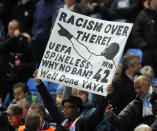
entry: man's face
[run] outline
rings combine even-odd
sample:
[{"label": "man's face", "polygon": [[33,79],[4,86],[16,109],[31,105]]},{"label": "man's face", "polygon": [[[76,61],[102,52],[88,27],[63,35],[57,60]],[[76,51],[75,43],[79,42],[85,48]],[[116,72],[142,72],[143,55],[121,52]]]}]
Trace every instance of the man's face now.
[{"label": "man's face", "polygon": [[132,66],[130,66],[130,68],[134,74],[139,72],[139,71],[141,67],[140,59],[138,58],[134,58],[133,60],[135,64]]},{"label": "man's face", "polygon": [[147,94],[149,91],[149,87],[150,85],[145,83],[145,82],[142,81],[142,79],[137,79],[139,78],[135,79],[134,86],[135,91],[139,98],[144,98]]},{"label": "man's face", "polygon": [[82,101],[84,104],[88,102],[88,100],[87,102],[88,98],[87,94],[81,91],[75,91],[73,95],[82,99]]},{"label": "man's face", "polygon": [[22,117],[22,114],[18,114],[20,115],[8,115],[8,120],[11,126],[15,127],[15,128],[19,126],[20,125],[22,121],[21,122]]},{"label": "man's face", "polygon": [[64,0],[65,4],[69,7],[71,7],[75,2],[75,0]]},{"label": "man's face", "polygon": [[21,87],[18,87],[14,89],[14,97],[16,101],[20,101],[25,98],[28,94],[29,93],[24,93]]},{"label": "man's face", "polygon": [[65,102],[63,107],[64,111],[64,115],[66,119],[68,119],[72,120],[77,112],[77,108],[75,106],[68,102]]},{"label": "man's face", "polygon": [[20,28],[19,27],[19,26],[17,22],[13,21],[14,22],[10,22],[8,26],[8,33],[11,38],[14,34],[14,31]]}]

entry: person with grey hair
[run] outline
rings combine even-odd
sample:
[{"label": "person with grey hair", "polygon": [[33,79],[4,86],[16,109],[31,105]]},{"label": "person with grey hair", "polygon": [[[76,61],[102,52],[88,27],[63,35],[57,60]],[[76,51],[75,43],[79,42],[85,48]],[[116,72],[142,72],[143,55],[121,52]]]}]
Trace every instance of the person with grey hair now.
[{"label": "person with grey hair", "polygon": [[112,104],[114,108],[114,112],[117,114],[130,102],[134,99],[136,94],[133,87],[134,82],[134,78],[136,75],[137,72],[138,74],[141,66],[140,61],[140,60],[139,56],[135,54],[131,53],[128,53],[124,55],[122,62],[122,70],[120,74],[116,77],[113,80],[112,85],[114,89],[114,90],[111,95],[109,99],[110,103]]},{"label": "person with grey hair", "polygon": [[119,131],[133,131],[135,127],[142,123],[149,125],[150,127],[152,124],[156,119],[157,111],[157,100],[156,102],[157,96],[157,89],[150,86],[151,84],[149,78],[143,75],[142,75],[138,77],[137,77],[134,82],[134,87],[137,97],[131,102],[117,115],[114,113],[113,112],[113,108],[111,104],[108,105],[105,111],[108,119],[111,124],[119,129],[121,130]]},{"label": "person with grey hair", "polygon": [[150,81],[152,81],[154,77],[154,72],[152,67],[148,65],[145,66],[140,69],[140,72],[141,74],[146,76],[150,78]]},{"label": "person with grey hair", "polygon": [[39,114],[35,112],[32,112],[28,114],[25,119],[25,125],[26,127],[25,131],[41,131],[40,128],[41,130],[42,123],[42,119],[40,115],[41,114]]},{"label": "person with grey hair", "polygon": [[[32,104],[29,109],[28,112],[28,114],[34,112],[39,114],[41,118],[42,122],[41,120],[41,128],[42,126],[41,130],[54,131],[55,129],[55,127],[51,126],[50,123],[48,123],[45,119],[46,115],[45,108],[40,104]],[[24,130],[26,126],[27,125],[24,125],[19,127],[19,131],[24,131]]]},{"label": "person with grey hair", "polygon": [[152,131],[151,127],[145,124],[141,124],[135,128],[134,131]]}]

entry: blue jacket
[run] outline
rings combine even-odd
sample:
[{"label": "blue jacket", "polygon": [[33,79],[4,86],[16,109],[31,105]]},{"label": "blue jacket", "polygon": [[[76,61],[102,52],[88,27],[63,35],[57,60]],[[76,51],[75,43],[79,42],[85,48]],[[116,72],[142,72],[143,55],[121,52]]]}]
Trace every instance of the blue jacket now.
[{"label": "blue jacket", "polygon": [[36,5],[33,17],[33,22],[32,33],[33,37],[36,37],[34,38],[41,40],[39,39],[44,39],[44,40],[49,38],[50,34],[51,27],[52,23],[52,16],[55,15],[56,11],[56,6],[59,2],[61,0],[39,0],[39,1]]}]

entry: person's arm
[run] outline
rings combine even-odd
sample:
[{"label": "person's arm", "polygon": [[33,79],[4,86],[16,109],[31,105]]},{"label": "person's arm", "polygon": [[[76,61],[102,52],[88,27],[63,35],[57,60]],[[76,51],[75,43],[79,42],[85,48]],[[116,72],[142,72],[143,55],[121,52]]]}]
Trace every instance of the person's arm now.
[{"label": "person's arm", "polygon": [[121,105],[120,94],[119,89],[120,91],[120,85],[121,85],[119,81],[116,79],[114,81],[113,79],[112,85],[114,89],[114,91],[110,94],[109,99],[109,103],[112,104],[112,105],[114,109],[114,111],[117,115],[121,110],[121,108],[119,108],[123,105]]},{"label": "person's arm", "polygon": [[133,106],[134,106],[132,101],[131,103],[130,103],[117,115],[116,116],[114,112],[113,114],[113,109],[111,104],[107,105],[106,110],[105,108],[106,116],[107,118],[112,125],[120,129],[129,129],[133,127],[134,127],[134,123],[137,123],[132,121],[134,120],[135,121],[136,121],[135,118],[136,120],[135,115],[135,110]]},{"label": "person's arm", "polygon": [[56,123],[59,124],[64,120],[64,115],[58,108],[54,100],[51,96],[49,92],[45,86],[42,82],[41,80],[37,79],[37,71],[35,71],[33,75],[35,80],[36,80],[37,84],[37,86],[36,86],[41,96],[45,106],[48,111]]},{"label": "person's arm", "polygon": [[86,117],[84,121],[85,121],[85,125],[84,123],[85,129],[92,130],[96,128],[99,123],[103,120],[104,112],[105,109],[107,105],[108,99],[109,98],[105,99],[104,96],[98,96],[100,100],[99,99],[99,103],[98,103],[96,108],[94,112],[88,117]]},{"label": "person's arm", "polygon": [[113,88],[111,84],[107,87],[107,92],[108,92],[107,96],[103,97],[105,96],[100,96],[99,94],[98,98],[99,96],[99,103],[98,103],[96,108],[95,110],[90,116],[85,118],[84,121],[85,119],[85,124],[83,124],[87,127],[85,129],[91,130],[95,129],[98,124],[103,120],[104,116],[105,109],[107,105],[109,96],[112,91],[113,93]]}]

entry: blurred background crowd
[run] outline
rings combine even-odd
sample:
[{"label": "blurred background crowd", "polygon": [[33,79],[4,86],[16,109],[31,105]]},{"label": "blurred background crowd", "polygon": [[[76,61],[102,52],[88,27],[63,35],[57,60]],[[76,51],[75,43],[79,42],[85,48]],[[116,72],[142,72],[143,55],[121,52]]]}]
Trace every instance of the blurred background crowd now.
[{"label": "blurred background crowd", "polygon": [[[55,22],[59,9],[63,8],[88,16],[104,20],[111,21],[134,23],[134,25],[125,47],[119,66],[118,66],[112,83],[114,90],[110,97],[110,101],[114,108],[114,112],[117,114],[134,99],[136,94],[134,90],[134,78],[140,74],[147,76],[150,80],[150,83],[155,89],[157,85],[157,21],[157,0],[63,0],[0,0],[0,103],[1,107],[0,118],[0,131],[3,129],[6,131],[6,126],[9,131],[19,130],[18,127],[26,122],[30,126],[32,125],[29,122],[33,116],[41,123],[41,119],[47,119],[52,125],[54,128],[56,123],[50,112],[44,110],[43,102],[37,87],[39,85],[32,76],[33,72],[38,68]],[[84,104],[86,104],[87,116],[91,114],[99,102],[99,97],[90,93],[78,90],[55,83],[44,81],[42,81],[60,110],[62,107],[62,100],[66,99],[68,96],[73,95],[81,98]],[[98,131],[117,130],[105,119],[97,128]],[[28,110],[37,108],[41,110],[38,114],[31,114],[25,119],[25,118]],[[15,124],[10,123],[11,116],[17,116]],[[5,117],[4,111],[7,111],[8,118]],[[45,123],[45,129],[43,125],[43,130],[47,129]],[[25,120],[25,122],[20,120]]]}]

